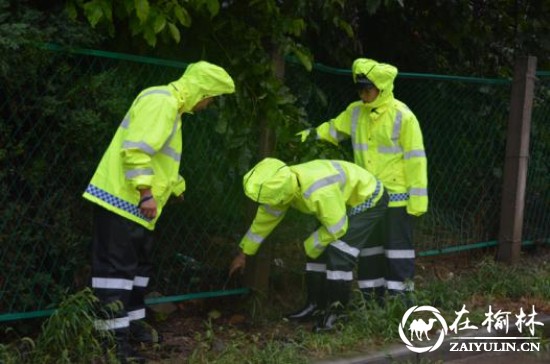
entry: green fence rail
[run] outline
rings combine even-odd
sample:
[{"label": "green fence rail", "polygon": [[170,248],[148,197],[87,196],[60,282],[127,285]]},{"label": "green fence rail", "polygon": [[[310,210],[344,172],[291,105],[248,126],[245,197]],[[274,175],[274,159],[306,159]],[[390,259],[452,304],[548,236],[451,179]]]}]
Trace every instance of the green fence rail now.
[{"label": "green fence rail", "polygon": [[[169,82],[181,75],[186,63],[85,49],[67,49],[47,44],[42,49],[24,50],[32,61],[10,74],[0,73],[0,223],[0,322],[48,315],[66,294],[85,287],[89,278],[89,248],[91,236],[91,206],[80,197],[114,131],[137,92],[145,87]],[[418,254],[426,256],[495,246],[498,230],[506,132],[511,82],[507,80],[401,73],[396,82],[395,95],[415,112],[422,126],[429,163],[430,211],[419,220],[415,238]],[[245,209],[246,201],[241,189],[241,177],[224,151],[223,136],[211,131],[217,114],[215,109],[184,120],[182,172],[189,184],[185,204],[168,206],[158,226],[154,257],[157,269],[150,287],[164,297],[149,300],[148,304],[246,293],[239,280],[227,280],[227,269],[240,237],[251,223]],[[546,157],[550,154],[550,73],[539,72],[534,110],[524,223],[525,244],[548,243],[550,236],[550,168]],[[286,81],[306,110],[313,126],[334,117],[356,98],[348,71],[318,65],[311,73],[291,62],[287,62]],[[290,214],[272,238],[276,257],[287,259],[286,268],[301,272],[301,261],[288,259],[312,223],[295,214]],[[334,155],[347,156],[345,148]]]}]

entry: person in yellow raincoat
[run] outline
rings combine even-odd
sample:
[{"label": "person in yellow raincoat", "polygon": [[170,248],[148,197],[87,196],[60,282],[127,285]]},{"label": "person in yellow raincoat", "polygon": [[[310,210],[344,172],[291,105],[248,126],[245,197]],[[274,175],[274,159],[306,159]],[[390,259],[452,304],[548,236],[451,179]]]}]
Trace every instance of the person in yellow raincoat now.
[{"label": "person in yellow raincoat", "polygon": [[246,255],[254,255],[267,237],[282,220],[290,207],[294,208],[304,213],[314,215],[321,225],[304,242],[304,247],[308,260],[307,264],[316,274],[306,276],[308,286],[316,289],[308,291],[308,301],[312,310],[324,310],[314,328],[316,332],[332,330],[343,313],[343,309],[348,302],[355,263],[361,249],[368,248],[368,237],[377,223],[384,215],[388,201],[388,196],[382,184],[371,174],[364,169],[350,162],[335,160],[317,160],[290,166],[275,158],[266,158],[253,167],[243,178],[243,186],[246,195],[260,204],[252,224],[240,243],[241,252],[232,260],[229,275],[246,268]]},{"label": "person in yellow raincoat", "polygon": [[144,294],[152,272],[151,252],[153,243],[153,230],[170,196],[182,198],[185,190],[185,180],[179,173],[182,145],[182,114],[199,111],[207,107],[218,95],[235,93],[234,81],[222,67],[203,61],[189,64],[181,78],[166,85],[147,88],[138,94],[119,126],[84,193],[83,197],[94,204],[94,233],[92,247],[92,278],[91,285],[105,312],[105,317],[96,321],[96,329],[113,331],[117,347],[117,355],[122,362],[143,360],[132,349],[129,341],[148,342],[160,342],[158,332],[144,322],[145,315]]},{"label": "person in yellow raincoat", "polygon": [[376,229],[371,238],[376,244],[360,252],[358,276],[358,285],[367,299],[374,298],[381,304],[386,293],[395,296],[403,297],[406,293],[413,290],[415,251],[413,245],[413,227],[415,218],[427,212],[428,206],[428,193],[427,160],[420,125],[415,115],[405,104],[393,97],[394,81],[398,71],[396,67],[367,58],[359,58],[352,63],[352,74],[360,99],[348,105],[346,109],[333,119],[300,133],[303,141],[307,139],[316,139],[330,142],[336,145],[342,140],[350,139],[353,150],[354,162],[370,172],[383,183],[389,194],[389,207],[383,222]]}]

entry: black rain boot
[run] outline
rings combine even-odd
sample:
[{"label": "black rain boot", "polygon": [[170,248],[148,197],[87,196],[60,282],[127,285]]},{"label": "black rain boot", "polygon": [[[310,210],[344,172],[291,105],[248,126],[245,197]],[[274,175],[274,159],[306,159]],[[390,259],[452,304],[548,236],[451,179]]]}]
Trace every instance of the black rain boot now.
[{"label": "black rain boot", "polygon": [[345,281],[335,281],[329,280],[327,283],[327,291],[328,303],[327,308],[323,316],[319,318],[316,324],[313,328],[313,332],[317,333],[334,331],[338,326],[338,324],[346,321],[347,317],[345,309],[349,301],[351,286],[351,282]]},{"label": "black rain boot", "polygon": [[154,328],[150,325],[144,320],[140,319],[141,320],[134,320],[130,322],[129,337],[130,341],[135,343],[154,344],[160,344],[163,340],[163,336]]},{"label": "black rain boot", "polygon": [[306,278],[307,300],[304,306],[300,308],[300,309],[285,316],[286,319],[290,321],[305,322],[313,320],[319,314],[325,303],[324,296],[324,288],[326,277],[326,272],[306,272]]},{"label": "black rain boot", "polygon": [[320,317],[316,324],[313,328],[313,332],[318,333],[335,331],[338,327],[338,325],[346,321],[347,317],[344,310],[340,307],[336,308],[332,308],[327,310],[324,315]]},{"label": "black rain boot", "polygon": [[129,342],[129,328],[119,329],[115,330],[116,356],[121,364],[141,364],[146,363],[146,359],[142,356],[136,351],[132,348]]}]

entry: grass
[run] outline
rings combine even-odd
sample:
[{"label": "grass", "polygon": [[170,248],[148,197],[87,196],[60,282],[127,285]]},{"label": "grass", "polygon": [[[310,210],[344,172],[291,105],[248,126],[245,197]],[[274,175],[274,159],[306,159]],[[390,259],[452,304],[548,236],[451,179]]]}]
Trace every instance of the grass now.
[{"label": "grass", "polygon": [[[190,358],[191,363],[306,363],[327,358],[369,353],[383,348],[392,343],[401,343],[398,332],[399,324],[407,308],[399,301],[392,301],[383,308],[363,303],[357,291],[353,301],[358,308],[351,311],[349,322],[336,334],[312,334],[307,327],[296,326],[276,320],[277,313],[271,322],[258,324],[257,333],[249,333],[234,328],[209,324],[210,340],[225,342],[225,346],[197,345]],[[523,256],[521,263],[514,266],[496,262],[491,255],[474,259],[470,257],[465,264],[457,264],[451,257],[447,266],[443,265],[444,274],[440,273],[441,262],[433,264],[429,261],[419,262],[420,267],[416,281],[416,290],[412,298],[417,305],[427,305],[437,307],[450,325],[456,317],[456,312],[466,305],[470,322],[480,327],[490,304],[494,313],[500,308],[518,314],[521,307],[528,312],[533,304],[539,312],[550,313],[550,254],[546,249],[535,254]],[[548,349],[548,342],[544,341],[542,347]],[[238,334],[227,335],[233,329]],[[172,363],[168,360],[162,363]]]},{"label": "grass", "polygon": [[[40,334],[35,338],[23,337],[6,344],[0,344],[0,363],[7,364],[47,364],[51,363],[60,364],[87,363],[97,362],[100,357],[103,363],[115,363],[114,350],[105,350],[104,347],[114,347],[112,336],[104,336],[100,337],[93,324],[95,318],[94,313],[94,308],[97,302],[90,289],[85,289],[77,293],[69,296],[62,302],[57,310],[43,323]],[[9,327],[6,331],[13,331]]]},{"label": "grass", "polygon": [[[194,332],[191,346],[183,358],[180,350],[172,353],[161,347],[145,353],[152,358],[152,363],[240,363],[293,364],[310,363],[316,360],[374,352],[394,343],[401,343],[398,332],[399,324],[407,307],[399,300],[390,300],[383,309],[361,299],[360,293],[356,291],[353,298],[354,309],[349,311],[349,320],[336,333],[313,334],[310,326],[292,324],[281,320],[280,306],[261,307],[257,298],[251,298],[247,308],[262,313],[254,320],[248,320],[245,325],[233,325],[216,316],[207,318]],[[539,313],[550,313],[550,255],[548,249],[523,257],[521,263],[512,266],[495,262],[492,257],[483,256],[478,258],[440,257],[431,260],[417,259],[416,290],[412,298],[417,305],[428,305],[438,308],[449,324],[456,317],[455,313],[466,304],[470,321],[479,325],[484,319],[488,306],[492,305],[494,312],[501,308],[517,313],[521,306],[527,313],[533,304]],[[17,363],[93,363],[103,356],[99,339],[93,329],[93,319],[92,308],[96,300],[88,289],[67,298],[53,316],[43,323],[40,335],[33,339],[24,337],[9,343],[0,344],[0,362],[8,364]],[[548,341],[540,346],[548,348]]]}]

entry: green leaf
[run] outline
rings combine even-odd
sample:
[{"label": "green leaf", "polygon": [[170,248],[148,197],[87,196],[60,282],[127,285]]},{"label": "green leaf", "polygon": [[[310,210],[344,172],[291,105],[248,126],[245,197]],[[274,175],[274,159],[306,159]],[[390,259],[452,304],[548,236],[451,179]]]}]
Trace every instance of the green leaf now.
[{"label": "green leaf", "polygon": [[180,31],[179,30],[172,22],[168,22],[168,27],[172,37],[176,43],[179,43],[181,39]]},{"label": "green leaf", "polygon": [[212,19],[214,17],[219,13],[220,5],[218,0],[206,0],[206,7],[210,13]]},{"label": "green leaf", "polygon": [[152,27],[145,27],[143,31],[143,36],[146,41],[151,47],[155,47],[157,39],[156,35]]},{"label": "green leaf", "polygon": [[94,0],[85,4],[84,5],[84,12],[86,17],[90,23],[92,27],[96,28],[95,27],[103,17],[103,12],[101,4]]},{"label": "green leaf", "polygon": [[135,0],[134,5],[135,3],[136,14],[141,24],[145,23],[149,15],[150,8],[148,0]]},{"label": "green leaf", "polygon": [[352,26],[347,22],[341,19],[339,19],[338,24],[339,28],[343,29],[350,38],[351,38],[354,36],[354,32]]},{"label": "green leaf", "polygon": [[100,5],[102,9],[103,14],[107,20],[111,23],[113,22],[112,9],[112,4],[110,1],[104,0],[100,0]]},{"label": "green leaf", "polygon": [[154,32],[158,34],[160,32],[166,27],[166,17],[162,14],[157,14],[154,20]]},{"label": "green leaf", "polygon": [[312,61],[310,56],[304,52],[297,48],[293,48],[292,51],[297,57],[302,64],[308,71],[312,71]]},{"label": "green leaf", "polygon": [[174,6],[174,14],[179,22],[179,23],[185,27],[190,27],[191,25],[191,18],[189,14],[186,9],[180,6],[176,6],[175,8]]}]

